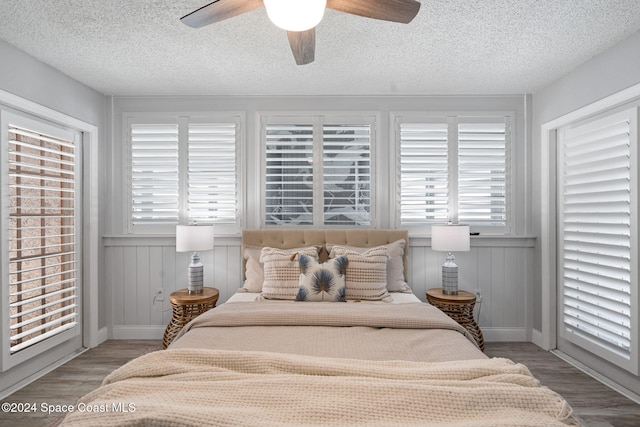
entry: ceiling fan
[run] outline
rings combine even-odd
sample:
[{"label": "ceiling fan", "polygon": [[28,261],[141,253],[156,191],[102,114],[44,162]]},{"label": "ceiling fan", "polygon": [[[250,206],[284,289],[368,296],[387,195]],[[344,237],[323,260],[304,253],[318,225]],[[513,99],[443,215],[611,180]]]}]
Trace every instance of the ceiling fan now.
[{"label": "ceiling fan", "polygon": [[326,7],[342,12],[375,19],[401,23],[410,23],[418,13],[421,4],[415,0],[216,0],[182,17],[181,21],[190,27],[198,28],[246,13],[264,6],[270,19],[273,23],[287,31],[290,46],[297,64],[302,65],[313,62],[315,55],[315,27],[322,19]]}]

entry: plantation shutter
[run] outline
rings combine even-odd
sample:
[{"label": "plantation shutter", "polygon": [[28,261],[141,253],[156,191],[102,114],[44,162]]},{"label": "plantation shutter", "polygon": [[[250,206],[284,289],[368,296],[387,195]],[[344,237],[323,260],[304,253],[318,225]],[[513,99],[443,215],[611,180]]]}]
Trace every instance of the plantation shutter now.
[{"label": "plantation shutter", "polygon": [[131,124],[130,128],[131,136],[131,199],[132,203],[131,222],[132,226],[165,225],[174,225],[178,223],[179,215],[179,194],[178,125],[174,123],[167,124]]},{"label": "plantation shutter", "polygon": [[444,122],[438,123],[400,123],[399,129],[400,151],[400,214],[402,226],[429,223],[446,223],[449,218],[448,124]]},{"label": "plantation shutter", "polygon": [[371,191],[371,125],[367,124],[358,125],[327,124],[323,126],[323,159],[324,225],[370,225]]},{"label": "plantation shutter", "polygon": [[505,226],[507,221],[506,214],[507,195],[506,180],[508,158],[508,121],[496,121],[492,118],[487,121],[464,122],[462,118],[458,126],[458,222],[478,226]]},{"label": "plantation shutter", "polygon": [[234,224],[238,221],[237,214],[237,196],[236,123],[204,124],[191,124],[188,129],[188,165],[187,204],[189,223]]},{"label": "plantation shutter", "polygon": [[631,279],[637,275],[637,239],[633,237],[637,232],[637,213],[631,210],[636,197],[632,190],[632,168],[637,167],[632,160],[631,132],[637,133],[637,128],[631,129],[634,110],[609,116],[561,131],[560,136],[560,227],[561,242],[559,271],[562,284],[562,317],[564,338],[620,366],[637,374],[637,321],[633,322],[633,313],[638,311],[637,297],[631,298],[637,290],[637,283]]},{"label": "plantation shutter", "polygon": [[313,190],[314,182],[313,165],[314,153],[313,149],[314,135],[314,124],[266,124],[265,131],[266,145],[265,149],[266,161],[265,201],[264,205],[265,224],[270,225],[286,224],[291,225],[313,225]]},{"label": "plantation shutter", "polygon": [[8,163],[9,167],[9,260],[10,354],[17,352],[72,328],[78,324],[78,244],[76,237],[76,148],[73,140],[67,140],[46,135],[21,127],[9,125]]}]

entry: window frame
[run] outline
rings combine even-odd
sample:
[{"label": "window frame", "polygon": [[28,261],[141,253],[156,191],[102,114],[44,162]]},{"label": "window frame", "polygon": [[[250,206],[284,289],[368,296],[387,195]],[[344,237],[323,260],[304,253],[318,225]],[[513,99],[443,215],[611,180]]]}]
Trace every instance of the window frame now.
[{"label": "window frame", "polygon": [[517,160],[514,154],[516,131],[515,125],[516,111],[490,110],[488,111],[395,111],[390,114],[390,129],[393,152],[395,156],[392,160],[392,170],[396,172],[392,179],[394,184],[390,202],[396,208],[391,211],[391,222],[395,227],[408,229],[415,235],[430,236],[430,225],[442,223],[436,221],[407,224],[402,222],[401,211],[401,136],[400,131],[401,123],[446,123],[448,127],[448,161],[449,173],[448,188],[449,198],[448,202],[449,216],[448,222],[457,222],[459,201],[458,196],[459,189],[458,184],[458,125],[462,123],[478,123],[489,122],[493,119],[502,118],[505,122],[505,153],[506,157],[505,172],[505,226],[493,226],[471,225],[471,231],[483,235],[510,236],[514,232],[515,217],[515,199],[513,190],[516,177],[513,173],[513,166]]},{"label": "window frame", "polygon": [[[638,265],[632,261],[638,259],[639,230],[638,171],[640,164],[638,145],[640,137],[640,102],[634,102],[609,110],[601,111],[555,128],[557,165],[555,169],[556,179],[556,245],[555,249],[556,259],[557,306],[556,321],[557,337],[603,359],[616,366],[636,375],[640,372],[640,326],[638,322],[638,308],[640,304],[640,286]],[[600,345],[589,333],[583,335],[570,333],[564,325],[567,289],[566,282],[563,278],[565,270],[566,239],[563,223],[565,219],[565,205],[562,200],[565,187],[562,179],[567,169],[564,165],[565,144],[569,139],[566,134],[577,131],[591,135],[594,129],[601,131],[603,123],[609,123],[623,118],[629,120],[629,150],[628,154],[629,164],[629,272],[629,341],[628,358],[621,349],[612,349],[615,345]],[[581,251],[580,257],[589,258],[589,251]],[[605,269],[606,263],[601,264],[598,259],[597,269]],[[599,251],[595,256],[606,257],[606,252],[602,255]],[[625,306],[625,300],[614,302]],[[583,312],[579,307],[572,311]],[[598,325],[595,332],[602,328]],[[578,287],[578,293],[583,292]],[[598,282],[596,287],[602,286]]]},{"label": "window frame", "polygon": [[[3,326],[1,333],[2,344],[0,371],[6,371],[39,355],[50,351],[57,346],[73,341],[82,346],[86,318],[83,313],[86,308],[84,292],[84,272],[82,256],[85,239],[83,232],[83,219],[84,215],[83,204],[84,193],[83,150],[83,135],[81,131],[66,125],[46,121],[27,112],[15,112],[9,109],[1,108],[0,113],[0,127],[2,143],[2,149],[8,148],[8,129],[10,124],[33,129],[40,133],[52,135],[61,139],[69,139],[74,141],[75,149],[75,163],[74,170],[76,174],[74,212],[75,234],[77,238],[75,243],[76,263],[75,283],[76,307],[76,322],[74,326],[20,350],[15,352],[11,352],[9,346],[10,337],[9,322],[2,322]],[[3,244],[0,250],[0,271],[2,271],[2,282],[7,284],[7,289],[0,290],[2,301],[0,305],[3,317],[10,314],[8,294],[9,270],[5,271],[5,266],[9,267],[9,254],[8,247]],[[2,236],[8,236],[9,215],[7,206],[3,203],[2,213],[1,232]],[[0,176],[8,176],[9,170],[8,155],[0,164]],[[8,181],[2,184],[0,195],[4,201],[9,198]]]},{"label": "window frame", "polygon": [[[244,112],[230,111],[223,113],[211,113],[207,112],[187,113],[178,112],[172,113],[123,113],[123,138],[125,150],[122,154],[122,162],[125,178],[122,183],[123,193],[123,215],[124,233],[134,235],[170,235],[175,234],[175,225],[182,224],[203,224],[214,225],[216,235],[238,236],[241,232],[244,221],[243,199],[245,178],[244,173],[245,131],[246,121]],[[132,180],[132,149],[131,124],[174,124],[178,125],[178,220],[176,224],[166,225],[133,225],[131,216],[132,208],[131,186]],[[212,222],[192,221],[189,217],[187,198],[188,172],[189,124],[228,124],[235,123],[236,211],[236,220],[234,224],[228,223],[219,224]]]},{"label": "window frame", "polygon": [[[325,124],[348,125],[370,125],[370,149],[369,156],[371,177],[369,182],[370,188],[369,223],[365,225],[348,224],[344,225],[331,225],[332,228],[364,228],[377,227],[376,203],[378,186],[376,178],[377,160],[377,138],[379,121],[379,114],[371,112],[348,112],[332,111],[330,112],[306,112],[298,114],[289,112],[278,112],[258,113],[259,133],[259,163],[260,176],[258,180],[260,189],[259,203],[260,211],[258,220],[261,227],[268,228],[276,228],[282,226],[308,228],[319,228],[328,227],[324,223],[324,189],[322,176],[324,167],[323,161],[324,137],[323,128]],[[321,167],[313,167],[313,203],[312,224],[303,225],[287,224],[279,225],[266,223],[266,204],[265,179],[267,170],[266,161],[266,129],[268,125],[279,125],[311,125],[313,129],[313,164]],[[320,143],[320,149],[315,148]]]}]

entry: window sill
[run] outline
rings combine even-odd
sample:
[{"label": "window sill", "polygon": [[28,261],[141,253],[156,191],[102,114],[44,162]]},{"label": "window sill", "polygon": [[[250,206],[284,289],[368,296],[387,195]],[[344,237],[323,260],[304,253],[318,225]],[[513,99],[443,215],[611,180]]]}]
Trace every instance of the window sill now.
[{"label": "window sill", "polygon": [[[479,235],[477,236],[471,236],[471,247],[535,247],[536,236],[509,236],[487,235]],[[415,237],[410,237],[409,246],[412,247],[431,247],[431,236],[417,236]]]}]

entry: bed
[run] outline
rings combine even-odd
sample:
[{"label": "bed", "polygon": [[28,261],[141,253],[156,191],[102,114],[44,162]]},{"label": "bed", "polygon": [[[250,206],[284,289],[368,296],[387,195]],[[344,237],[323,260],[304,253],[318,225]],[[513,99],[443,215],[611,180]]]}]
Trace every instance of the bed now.
[{"label": "bed", "polygon": [[425,425],[459,426],[576,425],[569,405],[561,396],[539,384],[526,367],[506,359],[487,358],[464,328],[413,294],[407,282],[408,236],[405,230],[276,230],[247,230],[243,232],[243,287],[226,302],[191,321],[166,350],[150,353],[132,361],[107,376],[101,387],[83,397],[77,405],[94,410],[68,413],[63,425],[229,425],[328,426],[335,425],[398,426]]}]

